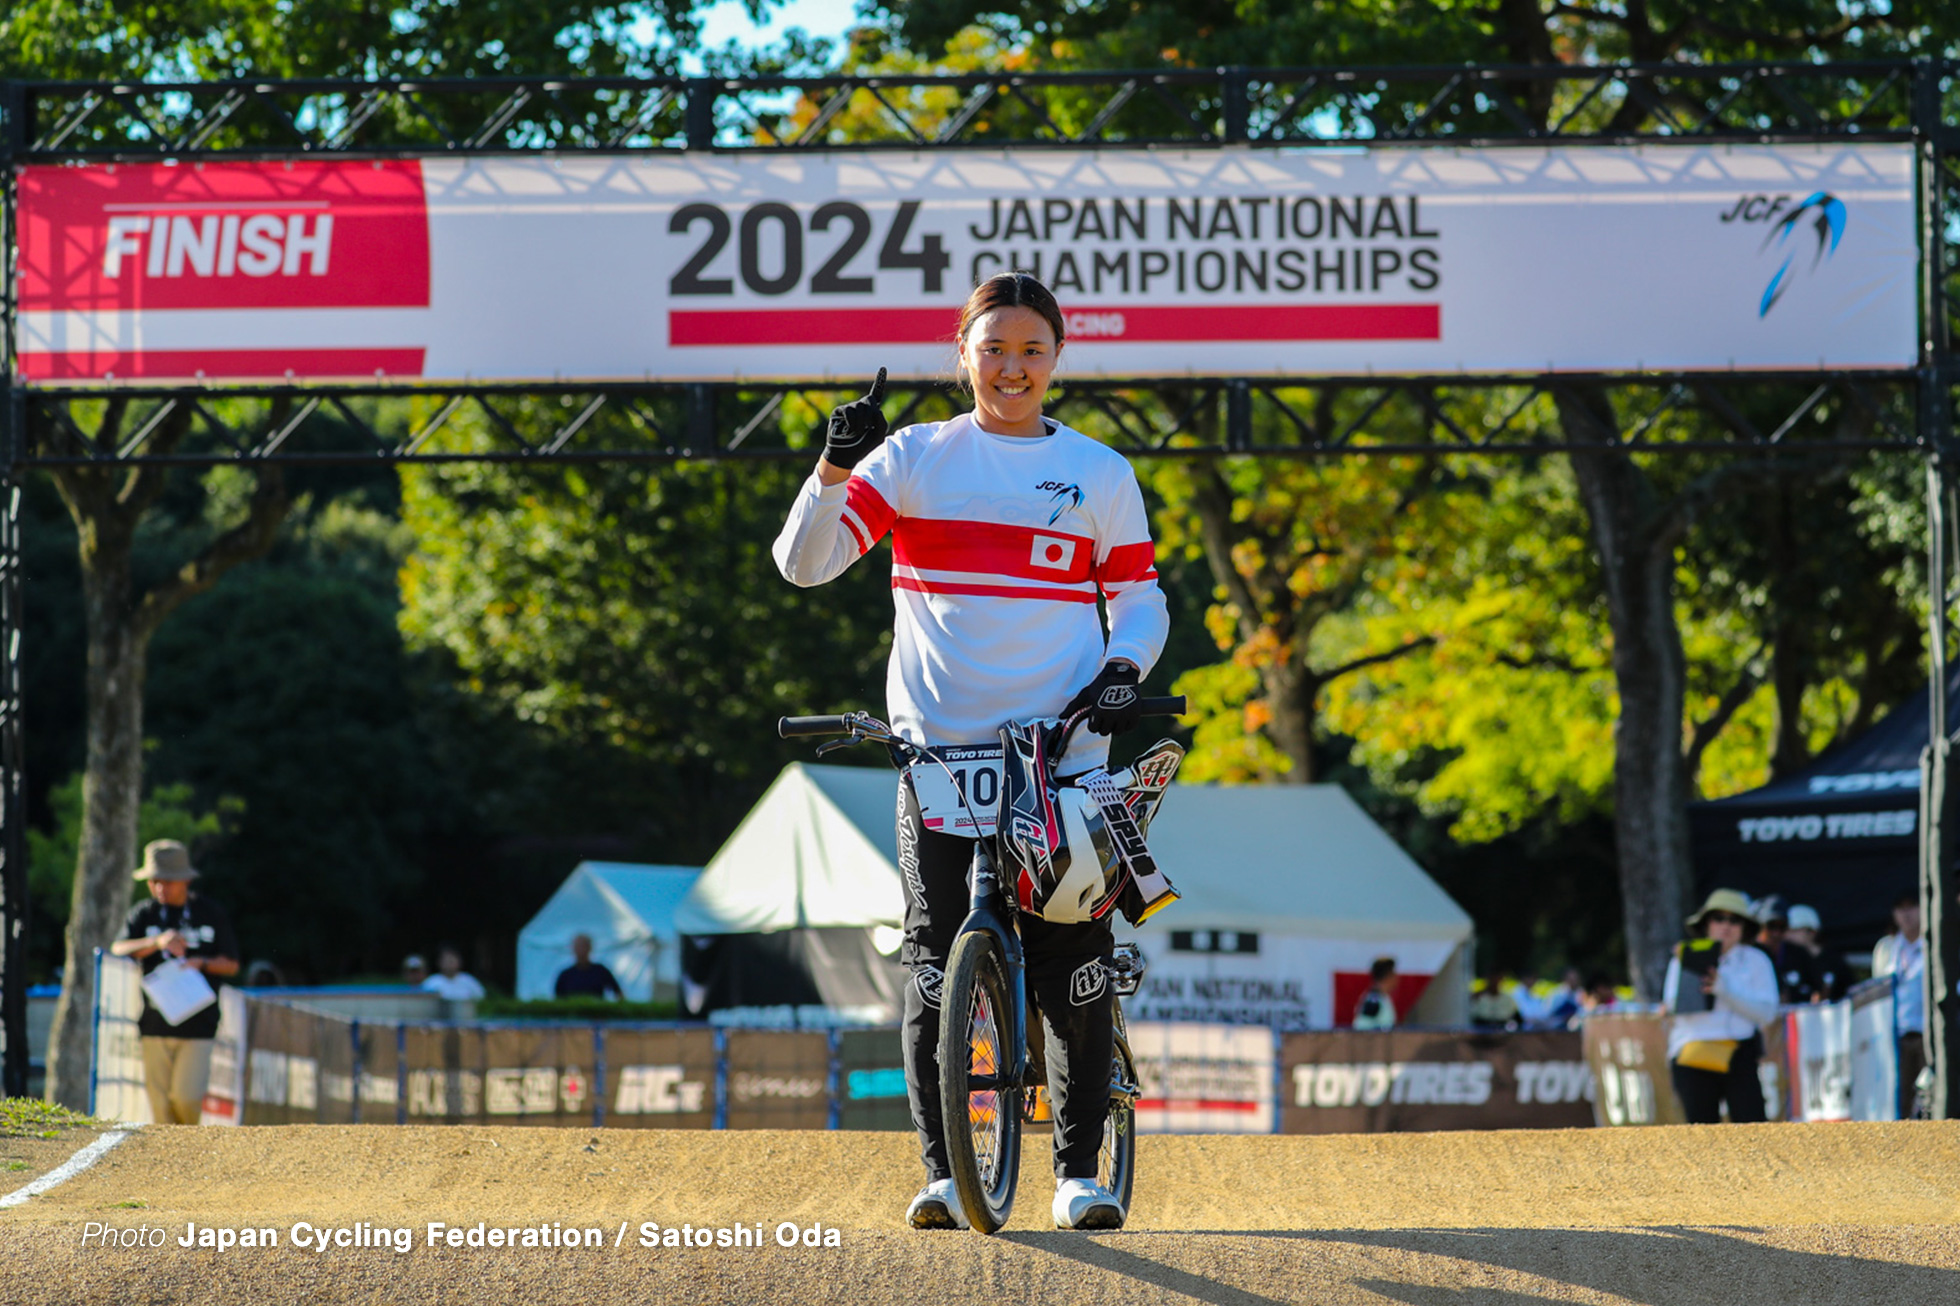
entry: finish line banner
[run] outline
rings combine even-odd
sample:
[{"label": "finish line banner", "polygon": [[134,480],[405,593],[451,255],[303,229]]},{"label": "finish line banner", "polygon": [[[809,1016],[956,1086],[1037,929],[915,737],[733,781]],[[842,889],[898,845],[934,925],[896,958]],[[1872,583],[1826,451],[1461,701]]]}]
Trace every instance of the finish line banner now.
[{"label": "finish line banner", "polygon": [[956,310],[975,281],[1014,267],[1035,272],[1058,293],[1070,331],[1062,374],[1129,376],[1910,368],[1917,358],[1913,153],[1909,145],[1682,146],[1458,150],[1439,148],[1162,151],[969,151],[404,161],[342,160],[29,167],[18,171],[18,377],[33,385],[167,380],[836,380],[856,385],[882,365],[901,378],[950,378]]}]

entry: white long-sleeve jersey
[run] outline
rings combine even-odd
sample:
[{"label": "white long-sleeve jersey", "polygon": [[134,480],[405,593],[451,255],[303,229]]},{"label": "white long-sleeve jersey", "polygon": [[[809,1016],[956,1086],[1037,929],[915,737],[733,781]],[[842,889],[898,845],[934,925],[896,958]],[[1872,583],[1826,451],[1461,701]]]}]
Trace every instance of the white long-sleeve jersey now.
[{"label": "white long-sleeve jersey", "polygon": [[[1064,425],[1037,439],[995,435],[964,414],[947,422],[915,425],[894,433],[840,484],[824,487],[814,473],[801,489],[772,552],[785,579],[805,588],[834,579],[890,532],[893,544],[892,586],[897,614],[886,688],[891,723],[900,736],[927,745],[996,742],[1002,723],[1054,714],[1113,657],[1127,658],[1147,675],[1162,650],[1169,623],[1142,498],[1133,470],[1121,455]],[[1080,732],[1069,753],[1068,770],[1104,761],[1108,740]],[[1096,603],[1104,597],[1110,626],[1106,642]]]}]

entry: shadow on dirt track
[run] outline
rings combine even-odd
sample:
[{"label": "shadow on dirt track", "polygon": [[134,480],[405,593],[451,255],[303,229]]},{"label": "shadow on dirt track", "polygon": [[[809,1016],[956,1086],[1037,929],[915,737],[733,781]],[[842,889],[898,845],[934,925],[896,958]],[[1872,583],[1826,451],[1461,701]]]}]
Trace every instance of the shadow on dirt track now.
[{"label": "shadow on dirt track", "polygon": [[[1739,1301],[1771,1303],[1960,1302],[1960,1271],[1842,1253],[1785,1247],[1758,1240],[1759,1230],[1662,1227],[1637,1230],[1431,1230],[1246,1233],[1247,1237],[1389,1249],[1458,1265],[1460,1279],[1475,1278],[1472,1267],[1500,1270],[1613,1297],[1678,1306],[1728,1306]],[[1352,1279],[1354,1285],[1409,1306],[1532,1306],[1571,1299],[1504,1290],[1364,1278]]]}]

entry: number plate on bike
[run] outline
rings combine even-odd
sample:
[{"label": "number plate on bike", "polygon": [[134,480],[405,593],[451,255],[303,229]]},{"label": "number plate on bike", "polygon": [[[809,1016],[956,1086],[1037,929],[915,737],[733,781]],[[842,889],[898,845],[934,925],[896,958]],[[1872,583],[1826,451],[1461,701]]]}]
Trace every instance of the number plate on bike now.
[{"label": "number plate on bike", "polygon": [[964,837],[986,837],[995,833],[1000,795],[1003,753],[998,745],[942,746],[928,750],[935,760],[917,762],[906,768],[921,810],[923,828]]}]

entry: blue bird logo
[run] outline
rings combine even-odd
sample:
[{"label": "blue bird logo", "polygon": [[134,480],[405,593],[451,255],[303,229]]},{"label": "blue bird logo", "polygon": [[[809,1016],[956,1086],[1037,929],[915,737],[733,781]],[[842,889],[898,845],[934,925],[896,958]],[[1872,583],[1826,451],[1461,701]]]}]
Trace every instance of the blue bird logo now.
[{"label": "blue bird logo", "polygon": [[1809,265],[1813,270],[1834,253],[1840,242],[1846,225],[1846,205],[1833,195],[1822,191],[1813,193],[1774,226],[1764,242],[1763,249],[1768,250],[1773,246],[1784,255],[1761,296],[1758,317],[1765,316],[1790,287],[1792,268],[1803,242],[1790,239],[1800,223],[1809,215],[1809,226],[1815,237],[1815,245]]}]

